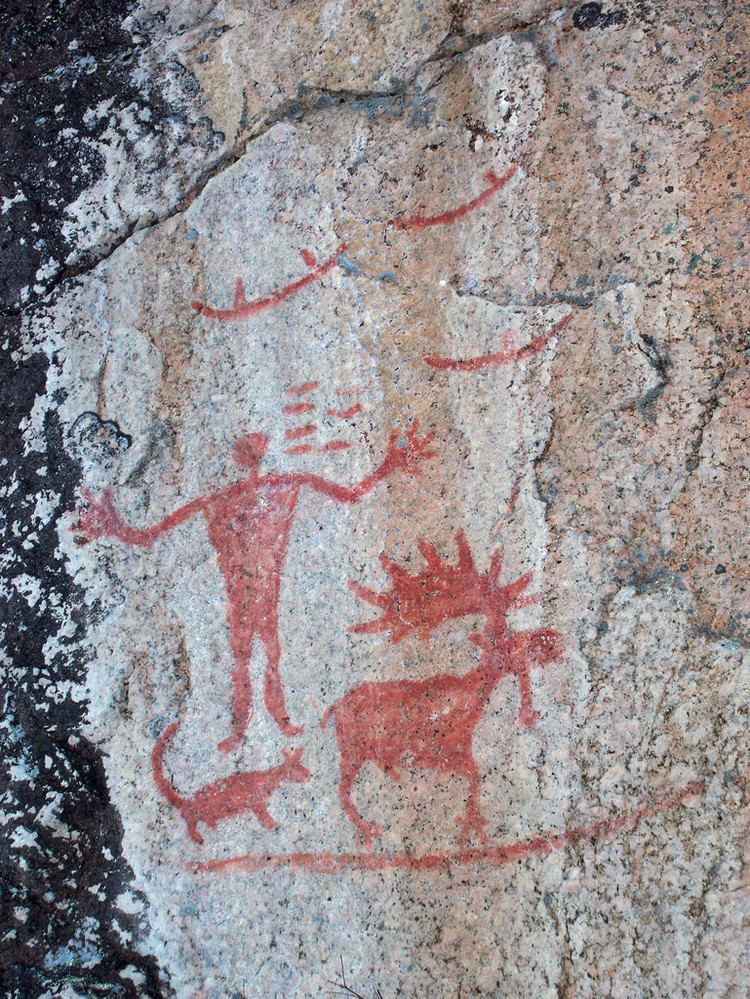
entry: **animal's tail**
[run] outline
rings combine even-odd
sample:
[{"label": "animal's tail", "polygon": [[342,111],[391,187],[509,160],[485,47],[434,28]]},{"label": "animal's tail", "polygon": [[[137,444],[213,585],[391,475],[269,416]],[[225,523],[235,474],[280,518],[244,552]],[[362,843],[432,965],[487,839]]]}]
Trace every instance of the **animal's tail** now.
[{"label": "animal's tail", "polygon": [[171,804],[178,808],[184,804],[184,800],[171,785],[164,774],[163,759],[166,747],[173,737],[179,727],[179,723],[175,722],[166,727],[157,740],[152,750],[151,757],[153,779],[159,791]]},{"label": "animal's tail", "polygon": [[325,729],[328,723],[331,716],[335,710],[336,704],[334,703],[327,708],[322,717],[320,723],[320,728]]}]

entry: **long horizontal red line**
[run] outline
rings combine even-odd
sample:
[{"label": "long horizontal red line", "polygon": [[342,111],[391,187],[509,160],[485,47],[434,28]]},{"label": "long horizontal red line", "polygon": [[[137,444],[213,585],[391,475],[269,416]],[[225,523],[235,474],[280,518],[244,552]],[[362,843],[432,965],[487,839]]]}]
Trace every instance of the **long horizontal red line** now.
[{"label": "long horizontal red line", "polygon": [[265,297],[248,302],[242,301],[227,309],[218,309],[205,305],[198,300],[191,302],[191,307],[204,317],[228,321],[245,319],[290,297],[328,272],[336,265],[337,257],[347,249],[346,244],[341,244],[334,253],[327,260],[313,268],[308,274]]},{"label": "long horizontal red line", "polygon": [[465,359],[454,359],[436,355],[428,355],[423,358],[428,365],[438,370],[455,371],[476,371],[491,367],[495,367],[521,360],[541,350],[551,338],[563,330],[573,319],[572,313],[552,326],[544,333],[532,340],[524,346],[514,351],[501,351],[496,353],[483,355]]},{"label": "long horizontal red line", "polygon": [[426,217],[419,213],[413,216],[394,220],[393,224],[396,228],[405,229],[422,230],[433,226],[453,223],[483,205],[508,182],[517,171],[518,167],[515,163],[502,175],[498,177],[493,171],[488,170],[485,175],[485,179],[489,182],[489,186],[477,196],[455,208],[433,216]]},{"label": "long horizontal red line", "polygon": [[416,856],[405,852],[388,854],[370,853],[337,854],[329,852],[301,852],[286,854],[249,854],[217,860],[189,862],[185,867],[192,873],[216,873],[231,870],[252,872],[262,870],[287,868],[293,870],[306,870],[322,874],[335,874],[347,869],[370,870],[406,869],[417,871],[447,870],[454,865],[481,863],[499,866],[517,861],[533,855],[542,855],[584,842],[634,829],[641,820],[673,808],[689,797],[703,793],[703,784],[694,780],[681,790],[626,814],[560,832],[550,832],[537,837],[503,845]]}]

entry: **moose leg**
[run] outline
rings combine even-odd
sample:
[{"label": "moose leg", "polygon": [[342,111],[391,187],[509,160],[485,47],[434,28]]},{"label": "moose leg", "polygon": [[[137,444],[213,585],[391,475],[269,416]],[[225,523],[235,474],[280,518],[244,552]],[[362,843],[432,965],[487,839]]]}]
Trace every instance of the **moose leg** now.
[{"label": "moose leg", "polygon": [[469,782],[469,790],[467,798],[465,816],[459,837],[459,844],[463,846],[467,844],[472,834],[475,833],[482,842],[486,842],[487,838],[484,828],[487,820],[482,817],[480,807],[480,777],[473,759],[467,766],[464,773]]},{"label": "moose leg", "polygon": [[539,716],[539,713],[534,709],[530,678],[529,668],[525,668],[517,673],[520,693],[520,722],[526,727],[531,726]]},{"label": "moose leg", "polygon": [[189,836],[197,843],[201,845],[203,844],[203,839],[199,832],[197,827],[198,819],[191,815],[189,816],[184,816]]},{"label": "moose leg", "polygon": [[303,732],[303,728],[291,724],[285,704],[285,699],[280,677],[280,664],[281,652],[278,635],[278,625],[275,613],[272,618],[266,621],[262,630],[261,637],[266,655],[266,667],[264,679],[264,700],[268,711],[275,721],[282,733],[290,738]]},{"label": "moose leg", "polygon": [[258,820],[265,828],[273,830],[273,829],[277,828],[277,824],[273,818],[264,802],[258,802],[252,806],[252,810]]},{"label": "moose leg", "polygon": [[379,835],[381,831],[378,825],[373,822],[367,822],[359,812],[350,797],[350,792],[358,774],[361,765],[354,766],[345,764],[342,760],[341,778],[339,789],[339,795],[342,807],[347,816],[354,825],[357,841],[368,849],[372,846],[373,838]]}]

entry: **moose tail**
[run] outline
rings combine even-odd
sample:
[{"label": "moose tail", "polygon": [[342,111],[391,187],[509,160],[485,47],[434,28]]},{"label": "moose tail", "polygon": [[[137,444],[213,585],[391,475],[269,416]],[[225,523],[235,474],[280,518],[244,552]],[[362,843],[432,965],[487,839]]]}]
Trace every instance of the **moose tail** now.
[{"label": "moose tail", "polygon": [[322,717],[320,723],[320,728],[325,729],[328,724],[329,720],[335,709],[336,704],[332,704],[327,708]]},{"label": "moose tail", "polygon": [[179,727],[179,722],[171,723],[161,734],[154,745],[151,755],[152,770],[154,782],[161,793],[174,807],[181,808],[185,801],[176,791],[166,778],[163,767],[163,759],[167,744],[170,742]]}]

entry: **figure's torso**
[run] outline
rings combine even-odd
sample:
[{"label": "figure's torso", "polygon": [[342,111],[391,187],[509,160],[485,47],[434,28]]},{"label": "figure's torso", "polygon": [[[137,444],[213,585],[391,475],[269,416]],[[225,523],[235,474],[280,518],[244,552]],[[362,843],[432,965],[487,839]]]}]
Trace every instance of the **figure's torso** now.
[{"label": "figure's torso", "polygon": [[270,586],[278,586],[278,578],[285,562],[287,547],[300,487],[296,484],[265,477],[256,481],[243,480],[218,493],[204,508],[209,537],[216,551],[227,586],[231,589],[266,589]]}]

